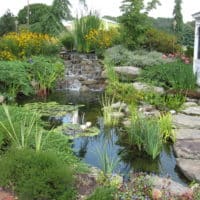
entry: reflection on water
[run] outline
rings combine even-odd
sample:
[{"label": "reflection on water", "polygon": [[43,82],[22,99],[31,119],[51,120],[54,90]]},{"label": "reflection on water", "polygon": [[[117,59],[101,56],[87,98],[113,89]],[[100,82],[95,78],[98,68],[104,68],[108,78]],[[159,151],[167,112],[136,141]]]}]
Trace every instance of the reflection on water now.
[{"label": "reflection on water", "polygon": [[[84,104],[85,106],[80,108],[79,113],[74,113],[73,117],[67,116],[62,120],[66,123],[70,120],[76,123],[79,119],[79,122],[84,121],[88,121],[92,122],[92,125],[97,125],[100,129],[101,133],[97,136],[91,137],[86,137],[75,139],[73,142],[73,148],[76,154],[81,158],[87,163],[100,168],[100,164],[98,158],[97,148],[101,149],[105,145],[109,155],[113,158],[119,158],[121,161],[116,171],[126,174],[132,171],[154,173],[163,176],[170,176],[174,180],[182,183],[186,183],[183,177],[181,177],[176,167],[176,162],[171,145],[164,145],[161,153],[159,157],[154,161],[153,161],[148,157],[135,150],[129,151],[125,147],[120,144],[118,136],[120,133],[120,128],[111,128],[111,129],[104,127],[102,118],[101,117],[101,108],[99,104],[99,101],[101,93],[84,93],[64,91],[58,91],[48,97],[45,101],[55,101],[61,104]],[[41,99],[20,99],[18,104],[23,104],[29,102],[41,101]]]}]

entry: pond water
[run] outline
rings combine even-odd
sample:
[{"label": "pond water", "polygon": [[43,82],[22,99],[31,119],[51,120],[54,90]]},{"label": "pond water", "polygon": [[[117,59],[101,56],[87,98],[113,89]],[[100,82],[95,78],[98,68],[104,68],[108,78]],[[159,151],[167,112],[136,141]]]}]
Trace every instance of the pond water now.
[{"label": "pond water", "polygon": [[[84,104],[84,107],[80,108],[79,113],[79,119],[84,122],[89,121],[93,123],[91,125],[98,126],[100,130],[100,134],[98,136],[90,137],[84,137],[72,140],[72,146],[76,155],[80,157],[83,161],[93,166],[101,167],[99,160],[99,152],[103,153],[106,151],[109,156],[111,160],[120,160],[114,172],[122,173],[126,178],[129,172],[144,172],[156,174],[160,176],[168,177],[168,176],[174,180],[183,184],[187,184],[187,182],[181,174],[176,167],[176,163],[172,147],[170,144],[162,146],[164,147],[160,155],[157,159],[153,161],[148,157],[136,151],[127,151],[126,147],[121,144],[119,135],[121,131],[121,127],[109,128],[104,127],[103,122],[100,103],[101,93],[84,93],[64,91],[56,91],[47,98],[46,101],[55,101],[61,104],[71,104],[75,105],[80,104]],[[33,98],[28,99],[19,99],[18,102],[22,104],[29,102],[41,101],[41,99]]]}]

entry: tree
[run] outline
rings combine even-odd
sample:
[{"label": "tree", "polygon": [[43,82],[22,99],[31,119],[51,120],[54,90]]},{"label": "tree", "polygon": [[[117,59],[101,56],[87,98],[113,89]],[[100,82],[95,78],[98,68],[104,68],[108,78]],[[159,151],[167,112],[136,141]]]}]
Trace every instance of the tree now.
[{"label": "tree", "polygon": [[71,3],[70,4],[69,0],[54,0],[52,6],[52,13],[60,20],[64,20],[62,19],[66,20],[71,18],[71,16],[72,18],[70,9]]},{"label": "tree", "polygon": [[173,20],[174,24],[173,23],[175,33],[176,33],[178,37],[182,37],[181,36],[183,29],[183,17],[181,12],[181,8],[182,0],[175,0],[175,4],[173,12],[173,16],[174,16]]},{"label": "tree", "polygon": [[148,1],[146,5],[145,6],[144,0],[123,0],[121,8],[121,10],[123,14],[120,19],[122,30],[122,36],[125,44],[129,49],[133,49],[137,48],[141,45],[145,38],[145,34],[149,27],[150,26],[148,18],[148,12],[156,6],[159,2],[158,0],[154,0]]},{"label": "tree", "polygon": [[10,11],[9,9],[0,19],[0,36],[1,36],[9,32],[15,31],[16,30],[16,26],[15,22],[16,20],[14,16]]}]

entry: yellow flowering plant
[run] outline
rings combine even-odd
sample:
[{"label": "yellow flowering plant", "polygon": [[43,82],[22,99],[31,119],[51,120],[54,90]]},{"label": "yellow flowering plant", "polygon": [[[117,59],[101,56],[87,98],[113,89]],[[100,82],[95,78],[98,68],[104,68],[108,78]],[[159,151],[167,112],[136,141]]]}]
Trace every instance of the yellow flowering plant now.
[{"label": "yellow flowering plant", "polygon": [[4,53],[0,53],[0,60],[6,60],[21,59],[32,56],[33,55],[38,55],[40,54],[45,55],[56,54],[59,48],[59,43],[57,39],[46,34],[42,34],[29,32],[22,32],[18,33],[14,32],[12,32],[5,35],[3,36],[0,41],[0,51]]}]

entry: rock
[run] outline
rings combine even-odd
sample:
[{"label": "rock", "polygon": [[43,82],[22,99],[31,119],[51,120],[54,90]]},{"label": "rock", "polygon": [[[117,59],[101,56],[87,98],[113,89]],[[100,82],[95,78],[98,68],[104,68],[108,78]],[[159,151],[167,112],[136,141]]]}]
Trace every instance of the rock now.
[{"label": "rock", "polygon": [[90,79],[82,81],[82,84],[85,85],[91,85],[99,83],[98,82],[98,81],[93,79]]},{"label": "rock", "polygon": [[195,180],[195,181],[200,182],[200,160],[185,159],[179,158],[175,161],[177,161],[177,165],[185,176],[187,178],[192,181]]},{"label": "rock", "polygon": [[113,109],[120,110],[124,109],[128,106],[124,103],[122,102],[115,102],[117,103],[113,103],[111,106]]},{"label": "rock", "polygon": [[107,78],[107,74],[105,69],[103,72],[102,70],[101,77],[105,79]]},{"label": "rock", "polygon": [[149,116],[154,116],[158,117],[160,114],[161,113],[157,110],[156,110],[154,106],[150,105],[142,105],[144,106],[140,106],[138,111],[143,113],[144,115],[148,117]]},{"label": "rock", "polygon": [[152,176],[154,177],[151,177],[154,189],[156,189],[160,191],[164,190],[166,192],[170,193],[170,194],[175,196],[178,197],[178,196],[180,197],[184,195],[185,194],[190,193],[192,192],[190,188],[184,186],[179,183],[176,182],[168,178],[164,178],[156,176]]},{"label": "rock", "polygon": [[200,106],[191,106],[193,107],[189,107],[181,111],[183,113],[187,115],[189,115],[200,116]]},{"label": "rock", "polygon": [[112,112],[111,115],[113,118],[121,118],[125,116],[124,113],[120,112]]},{"label": "rock", "polygon": [[[197,160],[199,159],[200,161],[200,140],[179,140],[173,145],[174,151],[175,153],[178,158],[192,159]],[[200,169],[200,166],[199,167]]]},{"label": "rock", "polygon": [[120,75],[124,76],[128,78],[135,79],[140,74],[141,70],[141,69],[136,67],[130,66],[121,66],[117,67],[114,67],[115,72]]},{"label": "rock", "polygon": [[192,129],[177,129],[176,132],[176,139],[179,140],[186,140],[190,139],[195,140],[199,140],[200,138],[200,130]]},{"label": "rock", "polygon": [[176,112],[177,111],[173,110],[168,111],[173,115],[177,114],[176,113]]},{"label": "rock", "polygon": [[81,92],[88,92],[90,90],[87,86],[83,85],[80,89]]},{"label": "rock", "polygon": [[134,82],[133,85],[134,88],[139,91],[148,91],[146,92],[151,91],[162,94],[164,93],[164,89],[161,87],[157,87],[148,85],[145,83],[138,82]]},{"label": "rock", "polygon": [[128,119],[124,120],[122,123],[125,127],[129,127],[131,125],[131,121]]},{"label": "rock", "polygon": [[183,114],[176,114],[178,115],[173,115],[173,122],[177,128],[181,128],[194,129],[200,129],[200,117],[195,116],[191,116]]},{"label": "rock", "polygon": [[0,95],[0,104],[4,102],[5,98],[3,95]]},{"label": "rock", "polygon": [[195,106],[199,105],[195,102],[188,101],[190,102],[185,102],[183,105],[184,108]]}]

